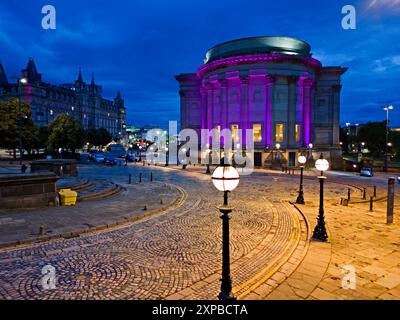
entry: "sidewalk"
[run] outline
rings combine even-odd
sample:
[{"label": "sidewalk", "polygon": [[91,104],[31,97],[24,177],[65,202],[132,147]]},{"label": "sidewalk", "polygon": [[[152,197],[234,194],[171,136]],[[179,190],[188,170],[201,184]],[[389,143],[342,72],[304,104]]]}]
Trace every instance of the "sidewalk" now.
[{"label": "sidewalk", "polygon": [[96,227],[107,226],[120,222],[127,222],[153,212],[166,210],[181,196],[179,190],[168,184],[155,182],[149,183],[144,182],[140,184],[122,185],[125,189],[122,193],[108,199],[83,202],[79,202],[74,206],[49,207],[26,210],[0,210],[0,246],[19,241],[33,240],[41,236],[39,232],[40,227],[44,226],[46,230],[45,236],[50,236],[52,237],[73,232],[77,234],[88,231]]}]

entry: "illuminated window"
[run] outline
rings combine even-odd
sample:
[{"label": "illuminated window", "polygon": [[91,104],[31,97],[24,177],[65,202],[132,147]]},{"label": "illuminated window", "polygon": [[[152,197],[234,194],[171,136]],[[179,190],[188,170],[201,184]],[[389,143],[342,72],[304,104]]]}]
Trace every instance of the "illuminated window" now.
[{"label": "illuminated window", "polygon": [[262,140],[261,125],[262,124],[253,124],[253,140],[256,142],[258,142]]},{"label": "illuminated window", "polygon": [[297,124],[295,126],[295,134],[296,142],[297,144],[300,140],[300,126],[301,125]]},{"label": "illuminated window", "polygon": [[239,126],[237,124],[233,124],[231,127],[232,139],[234,142],[238,141],[238,132]]},{"label": "illuminated window", "polygon": [[275,138],[276,142],[283,142],[284,136],[284,124],[276,124],[276,131]]}]

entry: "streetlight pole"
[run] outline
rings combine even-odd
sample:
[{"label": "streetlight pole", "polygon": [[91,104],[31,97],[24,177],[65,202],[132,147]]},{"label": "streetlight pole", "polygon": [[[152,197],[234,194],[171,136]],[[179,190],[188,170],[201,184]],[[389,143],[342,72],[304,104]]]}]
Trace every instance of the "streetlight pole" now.
[{"label": "streetlight pole", "polygon": [[27,83],[27,79],[22,77],[23,78],[16,77],[12,77],[12,78],[17,80],[18,88],[18,104],[19,130],[19,141],[20,161],[19,160],[20,165],[22,165],[23,159],[23,120],[21,99],[19,89],[21,85],[21,84],[25,84]]},{"label": "streetlight pole", "polygon": [[221,290],[218,297],[221,300],[236,300],[232,292],[232,281],[230,271],[230,250],[229,243],[230,239],[229,232],[229,222],[230,218],[229,214],[232,212],[233,208],[228,205],[228,192],[232,191],[239,185],[239,175],[236,169],[230,165],[224,163],[224,159],[221,159],[221,164],[213,171],[212,179],[214,186],[220,191],[224,192],[224,204],[218,208],[221,214],[220,218],[222,219],[222,267]]},{"label": "streetlight pole", "polygon": [[236,300],[232,293],[232,283],[230,271],[230,257],[229,238],[230,240],[229,231],[229,222],[230,218],[229,213],[232,213],[232,208],[228,206],[228,191],[224,191],[224,204],[219,209],[222,215],[220,217],[222,220],[222,268],[221,291],[218,298],[221,300]]},{"label": "streetlight pole", "polygon": [[389,125],[389,110],[391,110],[394,108],[391,104],[390,106],[384,108],[384,109],[386,112],[386,132],[385,149],[384,166],[383,171],[386,172],[387,172],[388,168],[388,147]]},{"label": "streetlight pole", "polygon": [[298,161],[300,164],[300,183],[298,196],[296,200],[296,203],[299,204],[303,204],[305,203],[304,199],[303,184],[303,175],[304,165],[306,162],[306,158],[304,155],[300,155],[302,156],[299,156]]},{"label": "streetlight pole", "polygon": [[[320,193],[319,212],[317,220],[317,224],[313,232],[312,238],[325,242],[327,241],[328,237],[325,224],[324,215],[324,180],[327,178],[321,174],[318,178],[320,183]],[[317,169],[322,173],[329,168],[329,162],[325,159],[321,153],[321,157],[317,160],[315,165]]]}]

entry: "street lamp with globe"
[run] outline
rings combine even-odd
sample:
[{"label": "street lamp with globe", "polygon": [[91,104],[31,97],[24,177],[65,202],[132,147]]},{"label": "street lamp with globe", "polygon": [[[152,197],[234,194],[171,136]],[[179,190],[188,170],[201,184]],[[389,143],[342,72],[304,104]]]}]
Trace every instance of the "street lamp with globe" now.
[{"label": "street lamp with globe", "polygon": [[320,195],[319,214],[317,220],[317,224],[313,232],[312,238],[319,240],[324,242],[327,241],[328,237],[325,225],[324,216],[324,191],[323,191],[325,176],[323,176],[323,172],[329,169],[329,162],[323,158],[322,152],[320,158],[316,161],[315,166],[317,170],[321,172],[321,176],[317,176],[320,182]]},{"label": "street lamp with globe", "polygon": [[222,269],[221,290],[218,296],[220,300],[236,300],[232,293],[232,282],[230,272],[230,259],[229,236],[229,221],[230,217],[229,214],[234,209],[228,205],[228,193],[234,190],[238,186],[240,178],[236,169],[229,164],[225,164],[224,158],[222,158],[221,163],[214,171],[212,175],[212,180],[215,187],[220,191],[224,192],[224,204],[218,208],[221,213],[222,225]]},{"label": "street lamp with globe", "polygon": [[300,155],[298,158],[298,162],[300,165],[300,183],[298,196],[296,200],[296,203],[298,204],[302,204],[306,203],[304,202],[303,183],[303,176],[304,164],[305,164],[307,160],[305,156],[304,155]]}]

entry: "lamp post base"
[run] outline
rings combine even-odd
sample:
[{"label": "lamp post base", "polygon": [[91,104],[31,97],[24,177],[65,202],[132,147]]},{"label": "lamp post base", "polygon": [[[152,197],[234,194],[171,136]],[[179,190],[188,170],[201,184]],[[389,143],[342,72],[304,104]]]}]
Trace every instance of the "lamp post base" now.
[{"label": "lamp post base", "polygon": [[220,292],[218,296],[218,299],[221,300],[237,300],[236,297],[235,298],[231,292],[228,295],[223,292]]},{"label": "lamp post base", "polygon": [[221,290],[218,297],[221,300],[236,300],[232,293],[232,282],[230,272],[230,260],[229,237],[229,222],[230,218],[229,213],[232,212],[232,207],[228,206],[227,199],[227,190],[224,193],[224,205],[218,208],[222,215],[220,217],[222,220],[222,269],[221,286]]},{"label": "lamp post base", "polygon": [[303,192],[301,191],[300,191],[298,196],[296,200],[296,204],[305,204]]}]

